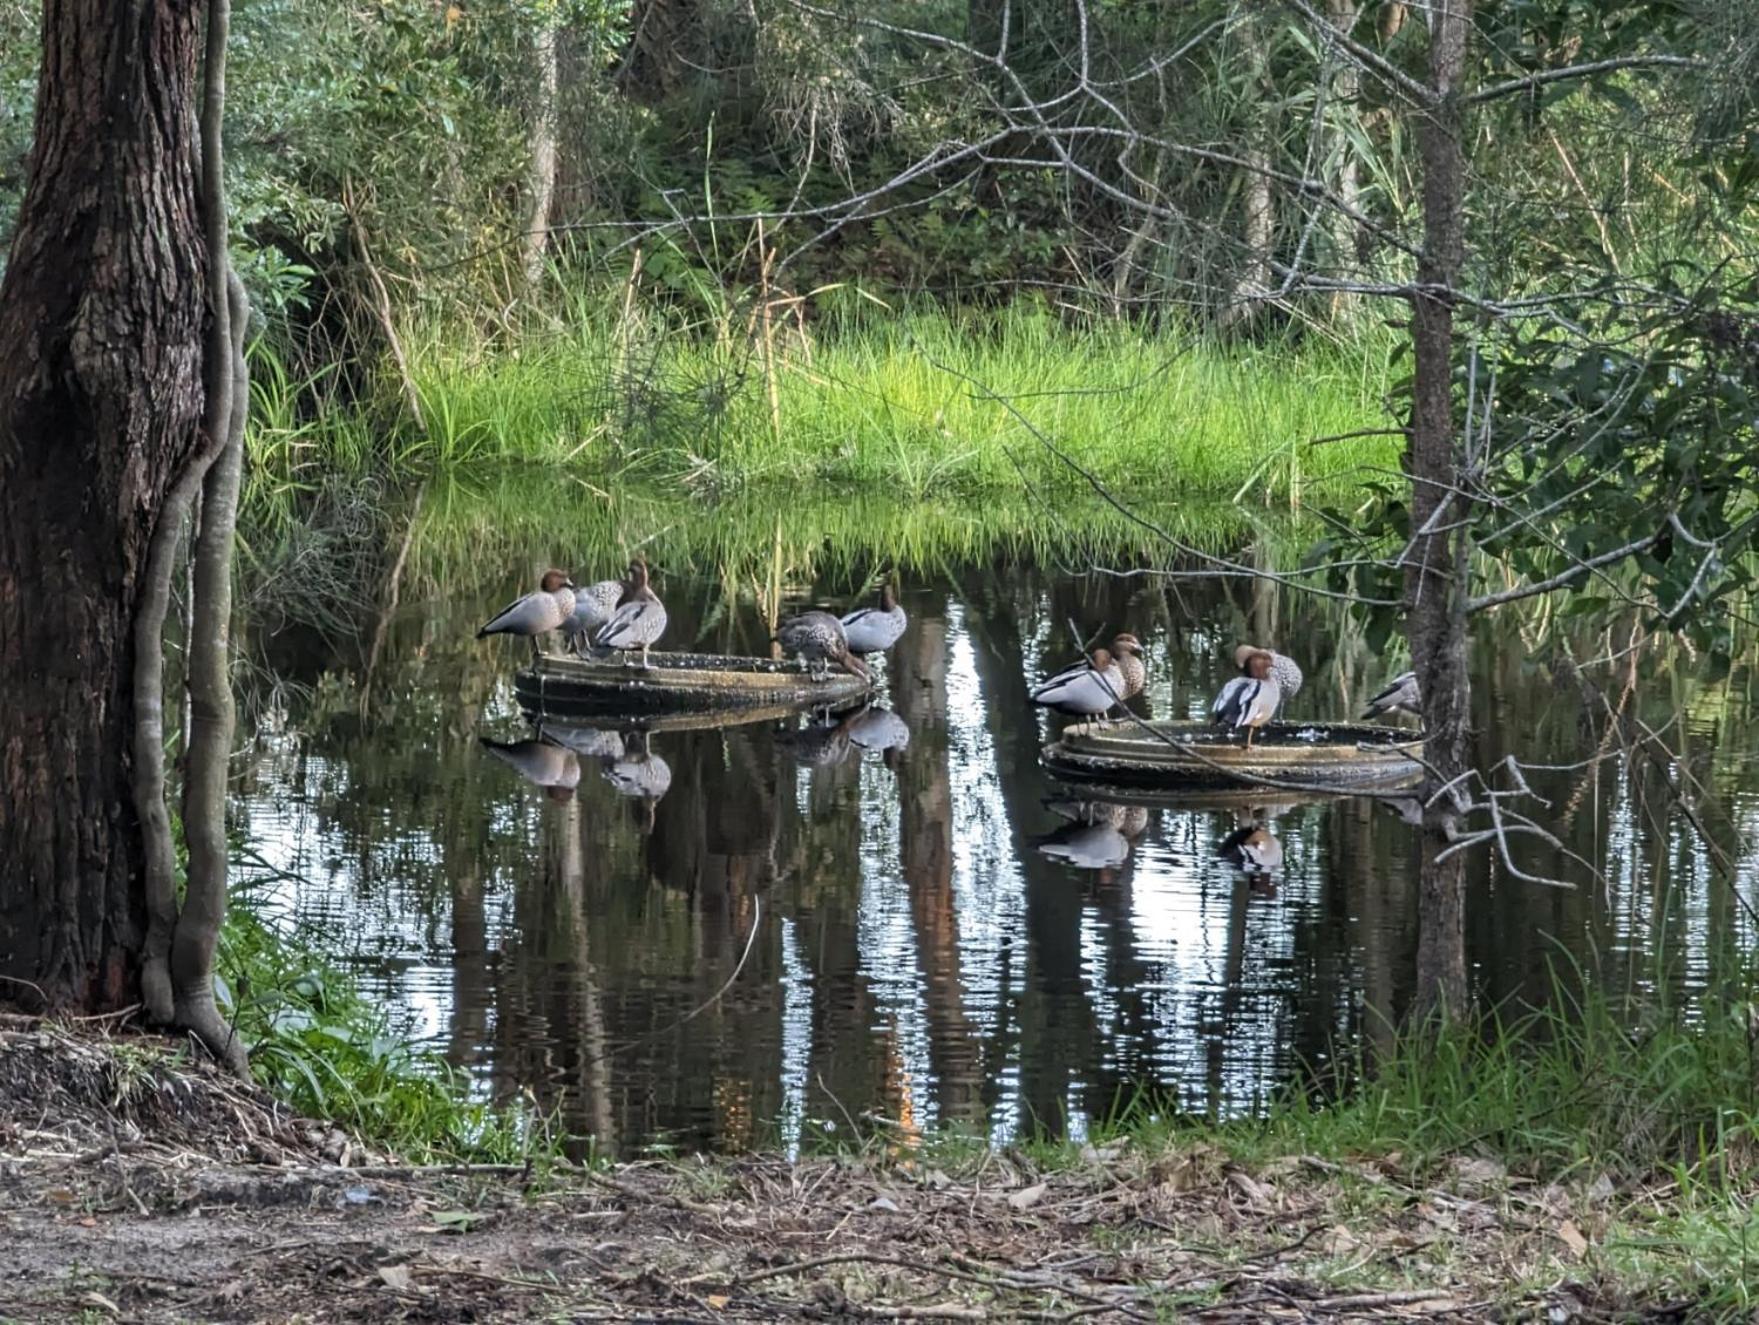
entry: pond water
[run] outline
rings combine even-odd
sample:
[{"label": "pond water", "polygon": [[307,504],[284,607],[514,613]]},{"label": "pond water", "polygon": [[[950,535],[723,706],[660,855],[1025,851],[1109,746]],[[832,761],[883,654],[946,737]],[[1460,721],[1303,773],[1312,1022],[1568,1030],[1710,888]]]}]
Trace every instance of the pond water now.
[{"label": "pond water", "polygon": [[[262,705],[236,800],[243,835],[277,875],[255,886],[271,914],[324,928],[363,982],[490,1095],[529,1094],[608,1153],[804,1144],[882,1119],[909,1129],[953,1123],[1003,1140],[1041,1129],[1078,1132],[1143,1092],[1193,1113],[1237,1116],[1293,1083],[1333,1081],[1361,1046],[1381,1042],[1409,996],[1417,930],[1412,830],[1386,807],[1361,799],[1174,799],[1135,814],[1090,809],[1074,824],[1038,757],[1052,723],[1025,702],[1029,679],[1071,657],[1069,626],[1133,630],[1147,642],[1146,714],[1201,715],[1242,637],[1278,645],[1307,667],[1292,716],[1346,716],[1393,670],[1335,605],[1239,580],[1131,578],[1040,570],[994,558],[905,579],[909,629],[885,666],[877,717],[860,742],[807,736],[774,722],[649,735],[646,799],[622,794],[603,758],[551,749],[540,761],[579,780],[571,796],[544,790],[488,743],[531,740],[511,687],[524,642],[471,639],[474,627],[543,563],[508,567],[487,556],[446,576],[413,574],[397,601],[344,646],[287,628],[262,645],[281,698]],[[1518,848],[1523,870],[1576,880],[1575,890],[1524,883],[1475,853],[1468,958],[1488,1000],[1544,997],[1552,957],[1597,954],[1594,979],[1640,989],[1658,977],[1699,989],[1723,947],[1752,939],[1744,910],[1695,832],[1672,808],[1656,764],[1616,760],[1530,775],[1551,808],[1532,807],[1602,879],[1537,840]],[[1751,672],[1712,683],[1687,659],[1641,653],[1590,673],[1688,756],[1684,768],[1750,896],[1757,866],[1736,844],[1759,827]],[[1475,683],[1481,757],[1566,765],[1592,755],[1597,732],[1578,688],[1544,664],[1553,652],[1511,626],[1478,642]],[[763,652],[762,590],[654,551],[673,647]],[[1246,879],[1217,849],[1238,825],[1257,819],[1281,841],[1285,863],[1274,880]],[[789,603],[846,601],[855,580],[794,575]]]}]

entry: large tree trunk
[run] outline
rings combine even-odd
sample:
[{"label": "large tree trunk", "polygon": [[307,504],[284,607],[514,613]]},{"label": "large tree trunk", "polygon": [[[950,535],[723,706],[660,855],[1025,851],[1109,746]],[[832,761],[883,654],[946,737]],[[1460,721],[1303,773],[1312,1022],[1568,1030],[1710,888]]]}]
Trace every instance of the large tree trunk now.
[{"label": "large tree trunk", "polygon": [[130,797],[134,650],[131,625],[147,554],[166,494],[198,443],[205,398],[203,378],[206,265],[194,167],[194,100],[200,5],[185,1],[47,0],[30,178],[0,292],[0,970],[12,991],[56,1007],[111,1008],[137,1000],[145,923],[142,839]]},{"label": "large tree trunk", "polygon": [[[1468,996],[1464,954],[1464,853],[1437,860],[1449,844],[1457,814],[1453,797],[1434,794],[1467,771],[1469,695],[1465,650],[1466,542],[1459,527],[1465,516],[1459,461],[1463,442],[1455,418],[1453,388],[1453,300],[1445,294],[1423,294],[1414,299],[1412,330],[1415,378],[1407,467],[1412,485],[1412,536],[1405,573],[1407,632],[1422,696],[1429,774],[1422,794],[1427,804],[1421,846],[1417,1005],[1420,1010],[1462,1008]],[[1418,139],[1423,165],[1424,240],[1417,280],[1420,286],[1451,291],[1460,279],[1464,247],[1464,162],[1461,139],[1460,91],[1470,30],[1470,0],[1439,0],[1430,12],[1430,84],[1441,100],[1419,118]]]}]

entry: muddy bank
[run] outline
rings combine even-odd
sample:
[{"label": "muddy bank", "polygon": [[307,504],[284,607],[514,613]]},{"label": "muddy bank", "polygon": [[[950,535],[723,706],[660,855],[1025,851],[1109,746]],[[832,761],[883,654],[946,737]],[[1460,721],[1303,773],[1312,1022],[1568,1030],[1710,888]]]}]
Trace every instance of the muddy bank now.
[{"label": "muddy bank", "polygon": [[1291,1156],[1245,1167],[1205,1144],[1153,1155],[1123,1145],[1043,1157],[895,1143],[837,1159],[742,1158],[624,1166],[613,1170],[401,1167],[146,1039],[105,1039],[19,1022],[0,1028],[0,1225],[8,1273],[0,1283],[0,1318],[15,1320],[252,1321],[774,1320],[779,1319],[1107,1320],[1600,1319],[1678,1316],[1682,1306],[1636,1299],[1598,1267],[1595,1244],[1612,1218],[1606,1193],[1521,1183],[1487,1160],[1461,1161],[1423,1185],[1389,1164]]}]

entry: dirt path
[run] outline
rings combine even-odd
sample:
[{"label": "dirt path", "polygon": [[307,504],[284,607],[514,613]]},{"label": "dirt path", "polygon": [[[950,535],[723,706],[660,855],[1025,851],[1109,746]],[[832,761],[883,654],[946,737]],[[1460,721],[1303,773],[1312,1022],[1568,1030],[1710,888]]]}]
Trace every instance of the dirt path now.
[{"label": "dirt path", "polygon": [[1123,1150],[1089,1153],[1057,1172],[1038,1172],[1023,1155],[976,1152],[944,1168],[905,1145],[857,1160],[761,1158],[554,1172],[412,1169],[360,1161],[337,1134],[289,1119],[261,1095],[199,1070],[130,1058],[42,1029],[0,1034],[0,1320],[383,1321],[903,1319],[1068,1321],[1634,1318],[1588,1280],[1576,1222],[1565,1230],[1541,1193],[1515,1194],[1493,1166],[1421,1191],[1376,1168],[1297,1158],[1247,1172],[1206,1147],[1150,1157]]}]

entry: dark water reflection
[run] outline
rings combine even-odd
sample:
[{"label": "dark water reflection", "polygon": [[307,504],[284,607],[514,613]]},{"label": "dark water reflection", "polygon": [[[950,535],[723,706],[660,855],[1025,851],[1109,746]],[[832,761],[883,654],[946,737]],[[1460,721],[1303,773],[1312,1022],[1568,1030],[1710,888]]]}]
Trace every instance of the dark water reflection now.
[{"label": "dark water reflection", "polygon": [[[914,1127],[957,1122],[1002,1138],[1040,1126],[1078,1129],[1146,1086],[1199,1113],[1238,1114],[1378,1035],[1407,1001],[1417,934],[1410,828],[1367,800],[1194,801],[1130,810],[1046,804],[1064,794],[1039,768],[1044,725],[1025,702],[1028,679],[1068,656],[1066,620],[1132,628],[1148,642],[1148,712],[1201,713],[1236,638],[1275,639],[1309,666],[1294,716],[1351,712],[1388,671],[1340,612],[1223,584],[1063,578],[982,568],[906,593],[912,624],[888,665],[880,713],[854,731],[803,733],[769,724],[652,733],[644,755],[613,734],[542,755],[537,778],[482,742],[529,739],[511,691],[518,647],[468,638],[505,585],[466,601],[406,602],[384,633],[368,704],[359,697],[359,663],[283,641],[278,666],[312,689],[262,721],[241,798],[245,832],[267,861],[295,876],[269,886],[286,915],[331,922],[369,985],[493,1094],[529,1091],[607,1149],[749,1146],[879,1115]],[[1574,892],[1520,883],[1479,855],[1474,865],[1468,958],[1486,997],[1539,997],[1558,947],[1603,958],[1595,978],[1642,986],[1665,956],[1672,980],[1702,985],[1718,945],[1751,941],[1741,910],[1690,828],[1667,810],[1653,769],[1614,764],[1534,775],[1558,834],[1609,876],[1603,889],[1542,844],[1519,857],[1524,869],[1583,880]],[[1759,822],[1747,752],[1754,729],[1748,674],[1711,686],[1671,663],[1658,677],[1644,659],[1629,703],[1660,727],[1682,711],[1691,772],[1713,791],[1743,891],[1754,891],[1755,860],[1737,845]],[[1568,764],[1585,756],[1584,703],[1514,637],[1481,642],[1477,679],[1482,755]],[[677,643],[749,652],[765,637],[755,609],[721,601],[722,586],[674,575],[664,586]],[[1284,850],[1279,874],[1249,878],[1216,851],[1232,830],[1265,823]]]}]

